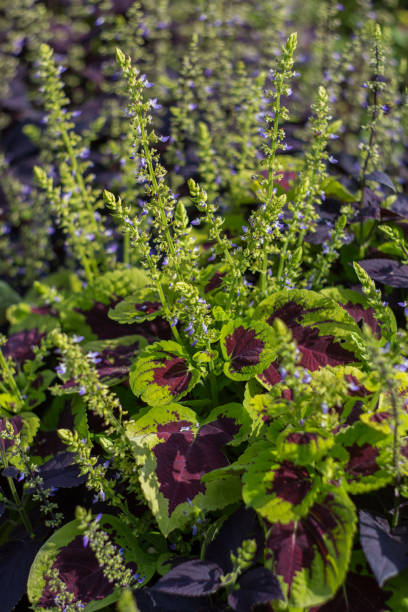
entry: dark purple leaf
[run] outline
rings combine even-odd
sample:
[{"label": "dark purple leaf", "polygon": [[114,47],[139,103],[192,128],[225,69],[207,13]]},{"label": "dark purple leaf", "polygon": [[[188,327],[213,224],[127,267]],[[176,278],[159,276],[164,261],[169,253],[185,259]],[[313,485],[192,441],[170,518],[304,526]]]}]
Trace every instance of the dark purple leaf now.
[{"label": "dark purple leaf", "polygon": [[360,541],[367,560],[377,580],[380,587],[382,587],[385,581],[394,576],[408,567],[408,539],[407,535],[394,535],[390,533],[390,529],[388,521],[382,517],[373,515],[363,510],[359,511],[360,527]]},{"label": "dark purple leaf", "polygon": [[243,540],[254,539],[257,544],[257,549],[254,558],[254,564],[260,558],[263,553],[264,543],[264,533],[255,511],[241,506],[239,509],[226,519],[213,541],[211,541],[206,550],[205,559],[211,561],[218,563],[223,569],[225,574],[233,570],[230,554],[232,553],[236,554],[237,550],[242,544]]},{"label": "dark purple leaf", "polygon": [[[106,382],[118,380],[119,381],[127,376],[130,368],[132,359],[139,346],[139,342],[135,342],[129,345],[120,345],[110,348],[106,348],[98,352],[98,361],[95,365],[98,375],[103,382]],[[75,379],[71,379],[61,385],[62,388],[69,389],[76,386],[78,383]]]},{"label": "dark purple leaf", "polygon": [[271,326],[276,318],[280,318],[291,331],[294,338],[301,353],[301,359],[299,364],[308,369],[314,371],[325,365],[336,366],[354,362],[355,358],[353,354],[345,349],[338,343],[334,341],[334,336],[319,336],[318,329],[314,327],[301,325],[298,320],[302,315],[314,310],[310,309],[305,311],[301,305],[293,301],[279,308],[266,320]]},{"label": "dark purple leaf", "polygon": [[392,203],[391,207],[391,211],[395,212],[397,214],[401,217],[406,218],[404,219],[408,218],[408,196],[403,194],[398,194],[396,200]]},{"label": "dark purple leaf", "polygon": [[256,365],[260,363],[260,357],[265,345],[263,341],[256,337],[256,331],[253,329],[247,329],[242,326],[240,326],[235,329],[231,335],[225,338],[225,342],[227,354],[231,357],[232,370],[239,373],[244,367]]},{"label": "dark purple leaf", "polygon": [[133,356],[139,345],[137,341],[129,345],[118,345],[113,349],[108,348],[103,350],[99,353],[99,357],[101,360],[97,365],[98,376],[103,380],[106,379],[122,378],[126,376],[129,370]]},{"label": "dark purple leaf", "polygon": [[100,302],[95,302],[90,310],[84,311],[77,309],[76,310],[85,316],[86,322],[99,339],[113,339],[118,338],[124,335],[124,330],[126,330],[126,335],[141,335],[150,341],[158,337],[162,339],[169,339],[171,336],[171,330],[169,324],[163,319],[159,317],[152,321],[144,322],[140,324],[123,325],[116,322],[108,317],[109,310],[117,305],[120,300],[115,300],[107,304]]},{"label": "dark purple leaf", "polygon": [[10,612],[17,604],[26,591],[27,580],[31,565],[38,551],[42,544],[42,539],[38,538],[32,539],[27,535],[20,539],[10,541],[0,547],[0,576],[1,612]]},{"label": "dark purple leaf", "polygon": [[39,469],[39,475],[42,477],[44,486],[46,488],[56,487],[57,488],[70,488],[79,486],[88,480],[86,475],[81,476],[79,468],[74,462],[74,454],[69,452],[58,453],[58,454],[44,464]]},{"label": "dark purple leaf", "polygon": [[223,277],[227,274],[224,272],[216,272],[211,278],[205,287],[204,292],[205,293],[207,293],[221,286]]},{"label": "dark purple leaf", "polygon": [[3,348],[3,353],[6,358],[10,357],[20,365],[22,365],[26,360],[30,360],[34,358],[33,347],[38,346],[41,340],[45,334],[40,332],[35,328],[28,330],[24,330],[20,332],[10,335],[6,343]]},{"label": "dark purple leaf", "polygon": [[389,187],[392,191],[396,192],[395,187],[390,177],[385,173],[381,171],[375,170],[365,176],[365,179],[368,180],[374,181],[382,185]]},{"label": "dark purple leaf", "polygon": [[[67,591],[74,594],[75,601],[81,601],[86,604],[92,601],[102,599],[112,593],[114,586],[112,582],[108,581],[99,565],[95,555],[90,546],[84,547],[82,536],[77,536],[66,546],[60,549],[51,568],[58,570],[60,579],[65,583]],[[54,594],[50,588],[49,579],[45,576],[45,585],[43,593],[39,602],[39,606],[50,607],[54,605]]]},{"label": "dark purple leaf", "polygon": [[191,430],[180,431],[185,424],[181,422],[158,426],[157,431],[158,437],[166,441],[156,445],[153,449],[157,462],[156,472],[160,490],[169,501],[169,516],[179,504],[192,499],[200,492],[205,492],[205,485],[200,481],[203,475],[217,468],[226,466],[228,462],[221,449],[223,445],[230,441],[239,428],[231,418],[219,418],[218,420],[202,426],[194,439]]},{"label": "dark purple leaf", "polygon": [[153,380],[158,386],[167,387],[172,395],[175,396],[183,392],[188,388],[192,375],[189,369],[189,365],[186,360],[170,353],[167,353],[167,357],[156,361],[158,366],[153,368]]},{"label": "dark purple leaf", "polygon": [[[329,224],[324,222],[319,222],[314,231],[312,232],[308,232],[305,237],[305,241],[311,244],[316,244],[318,245],[330,240],[332,234],[333,228],[333,224]],[[333,221],[335,218],[333,215]]]},{"label": "dark purple leaf", "polygon": [[248,612],[254,605],[267,602],[278,599],[282,600],[284,599],[279,581],[272,571],[263,567],[259,567],[249,571],[240,578],[238,590],[233,590],[228,597],[228,602],[232,609],[238,612]]},{"label": "dark purple leaf", "polygon": [[[273,525],[269,533],[269,537],[267,541],[267,549],[273,553],[273,556],[276,561],[276,569],[280,575],[282,575],[286,583],[291,585],[295,574],[305,568],[310,568],[314,557],[314,551],[313,544],[314,534],[307,531],[302,521],[296,526],[293,522],[286,524],[277,523]],[[322,536],[317,532],[316,535],[316,542]]]},{"label": "dark purple leaf", "polygon": [[363,197],[362,206],[357,209],[356,216],[354,217],[354,221],[358,221],[372,219],[376,220],[380,219],[380,210],[382,199],[378,196],[371,190],[367,186],[364,190]]},{"label": "dark purple leaf", "polygon": [[16,478],[20,473],[18,469],[13,466],[10,466],[2,470],[1,475],[6,478]]},{"label": "dark purple leaf", "polygon": [[372,575],[365,575],[354,572],[348,572],[344,586],[338,590],[335,598],[320,607],[311,609],[309,612],[387,612],[390,608],[385,604],[392,594],[381,589]]},{"label": "dark purple leaf", "polygon": [[346,304],[340,304],[353,318],[358,324],[362,322],[368,325],[374,334],[375,333],[379,338],[381,334],[379,324],[375,316],[375,312],[373,308],[365,308],[359,304],[354,304],[350,301]]},{"label": "dark purple leaf", "polygon": [[264,382],[272,386],[282,381],[282,377],[278,370],[279,366],[278,361],[275,361],[269,365],[259,376]]},{"label": "dark purple leaf", "polygon": [[324,563],[332,563],[331,559],[327,558],[328,552],[326,540],[330,539],[335,547],[335,531],[339,526],[341,519],[337,514],[336,502],[333,496],[328,494],[322,503],[315,503],[307,515],[296,522],[291,522],[287,524],[276,523],[271,525],[266,546],[267,553],[275,559],[275,570],[289,586],[289,594],[294,577],[297,573],[305,569],[310,569],[316,554],[320,555]]},{"label": "dark purple leaf", "polygon": [[379,453],[378,449],[371,444],[367,443],[360,446],[356,443],[351,446],[346,448],[346,449],[350,456],[346,469],[348,476],[351,481],[358,480],[363,477],[374,474],[379,468],[376,459]]},{"label": "dark purple leaf", "polygon": [[31,311],[33,314],[37,314],[45,316],[45,315],[56,316],[58,315],[57,311],[51,306],[40,306],[42,307],[31,306]]},{"label": "dark purple leaf", "polygon": [[267,489],[267,493],[273,493],[278,497],[295,505],[300,504],[312,488],[312,482],[309,473],[306,468],[295,465],[288,461],[283,461],[279,468],[275,469],[272,487]]},{"label": "dark purple leaf", "polygon": [[312,441],[316,441],[318,438],[317,434],[308,432],[291,432],[286,438],[286,443],[292,443],[302,445],[308,445]]},{"label": "dark purple leaf", "polygon": [[137,589],[133,591],[133,595],[138,607],[141,612],[219,612],[219,610],[212,607],[209,597],[185,597],[173,595],[156,591],[152,588],[146,588],[142,589]]},{"label": "dark purple leaf", "polygon": [[[353,406],[350,411],[347,415],[343,414],[344,407],[337,406],[336,410],[341,417],[343,422],[334,430],[334,434],[335,433],[347,426],[353,425],[355,423],[360,421],[360,415],[364,413],[363,407],[363,403],[361,401],[357,401]],[[349,395],[354,395],[357,393],[349,391]]]},{"label": "dark purple leaf", "polygon": [[197,597],[209,595],[215,592],[221,588],[220,578],[223,574],[221,567],[216,563],[195,559],[181,564],[172,569],[152,587],[152,590],[179,596]]},{"label": "dark purple leaf", "polygon": [[392,287],[403,288],[408,287],[408,266],[394,260],[383,258],[369,259],[358,262],[361,267],[367,272],[370,277],[376,281]]}]

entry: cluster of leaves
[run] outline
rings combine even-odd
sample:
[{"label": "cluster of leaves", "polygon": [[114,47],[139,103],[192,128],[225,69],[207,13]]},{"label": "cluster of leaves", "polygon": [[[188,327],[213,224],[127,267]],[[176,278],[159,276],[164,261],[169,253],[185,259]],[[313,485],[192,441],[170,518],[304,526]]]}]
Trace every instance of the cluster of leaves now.
[{"label": "cluster of leaves", "polygon": [[[4,224],[0,249],[9,250],[23,237],[24,249],[14,254],[23,272],[0,281],[0,579],[3,610],[235,611],[408,611],[408,257],[405,137],[408,131],[402,60],[398,63],[387,38],[392,18],[385,8],[374,15],[371,2],[360,2],[353,12],[322,1],[311,25],[310,16],[297,14],[297,2],[203,2],[185,12],[186,2],[69,2],[65,18],[46,3],[25,0],[3,10],[9,29],[0,52],[37,65],[34,77],[45,113],[42,125],[28,124],[25,130],[38,150],[29,190],[1,163],[10,225]],[[45,25],[54,19],[64,42],[49,38]],[[357,17],[363,19],[351,42],[343,35]],[[97,88],[104,106],[86,108]],[[304,65],[298,59],[298,38],[308,58]],[[93,25],[104,30],[98,43],[92,33]],[[82,110],[93,120],[76,123]],[[10,78],[19,60],[7,64]]]}]

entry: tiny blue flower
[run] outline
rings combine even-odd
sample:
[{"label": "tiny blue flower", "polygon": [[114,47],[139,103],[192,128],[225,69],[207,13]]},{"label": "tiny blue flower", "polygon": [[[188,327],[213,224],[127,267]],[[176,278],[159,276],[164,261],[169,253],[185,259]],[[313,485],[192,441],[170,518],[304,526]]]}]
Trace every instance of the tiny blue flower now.
[{"label": "tiny blue flower", "polygon": [[163,107],[157,102],[157,98],[153,98],[149,101],[151,108],[152,108],[156,110],[160,109]]},{"label": "tiny blue flower", "polygon": [[62,362],[56,367],[56,371],[59,375],[63,376],[66,373],[67,369],[66,364]]},{"label": "tiny blue flower", "polygon": [[88,359],[93,363],[96,364],[101,362],[101,358],[99,358],[99,353],[96,351],[89,351],[87,354]]}]

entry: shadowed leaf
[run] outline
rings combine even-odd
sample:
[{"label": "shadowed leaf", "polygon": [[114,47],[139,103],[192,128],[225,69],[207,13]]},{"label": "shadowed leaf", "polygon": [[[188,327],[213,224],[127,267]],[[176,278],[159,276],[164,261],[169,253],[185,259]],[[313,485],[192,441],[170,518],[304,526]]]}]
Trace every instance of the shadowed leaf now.
[{"label": "shadowed leaf", "polygon": [[232,609],[238,612],[247,612],[255,605],[278,599],[282,600],[284,599],[279,582],[275,574],[270,570],[263,567],[258,567],[247,572],[239,579],[239,589],[232,591],[228,597],[228,602]]},{"label": "shadowed leaf", "polygon": [[74,461],[74,454],[68,452],[58,453],[58,454],[41,466],[39,468],[39,475],[42,476],[44,488],[49,488],[53,487],[60,488],[70,488],[79,486],[88,480],[86,475],[81,476],[79,468]]},{"label": "shadowed leaf", "polygon": [[360,541],[367,560],[377,580],[380,587],[382,587],[385,581],[394,576],[408,567],[408,538],[406,534],[402,535],[393,535],[390,531],[389,523],[386,519],[379,516],[375,516],[363,510],[359,511],[360,529]]},{"label": "shadowed leaf", "polygon": [[196,597],[208,595],[215,592],[221,588],[220,578],[223,574],[221,567],[214,562],[197,560],[188,561],[175,567],[155,584],[152,590],[175,595],[190,596]]},{"label": "shadowed leaf", "polygon": [[358,262],[361,267],[367,272],[370,277],[376,281],[392,287],[400,288],[404,288],[408,287],[408,266],[400,263],[400,262],[389,259],[368,259]]},{"label": "shadowed leaf", "polygon": [[257,515],[254,510],[241,506],[238,510],[228,517],[222,525],[215,538],[209,544],[206,550],[205,559],[211,561],[218,563],[222,568],[225,574],[232,571],[231,553],[236,554],[237,550],[242,544],[243,540],[254,539],[257,544],[257,549],[254,558],[255,563],[263,553],[264,541],[264,532],[260,525]]},{"label": "shadowed leaf", "polygon": [[42,543],[41,539],[31,539],[27,534],[20,539],[10,541],[0,547],[0,576],[1,608],[2,612],[11,612],[25,593],[29,571],[36,554]]}]

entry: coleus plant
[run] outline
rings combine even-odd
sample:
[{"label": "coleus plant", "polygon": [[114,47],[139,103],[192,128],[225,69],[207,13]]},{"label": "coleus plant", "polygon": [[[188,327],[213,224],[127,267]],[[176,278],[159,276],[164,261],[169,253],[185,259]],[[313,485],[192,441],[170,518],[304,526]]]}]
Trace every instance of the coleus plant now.
[{"label": "coleus plant", "polygon": [[[124,262],[108,258],[105,251],[107,220],[101,217],[102,195],[92,188],[80,145],[50,46],[41,45],[39,63],[48,115],[48,137],[59,133],[57,173],[35,168],[37,186],[45,191],[80,272],[62,271],[37,282],[24,301],[8,292],[9,335],[0,352],[0,424],[2,541],[0,555],[2,585],[12,584],[2,604],[11,611],[25,592],[33,610],[126,610],[290,610],[358,610],[360,592],[373,593],[372,611],[408,609],[403,583],[406,560],[407,434],[408,430],[406,332],[397,330],[395,317],[371,279],[375,258],[353,268],[363,291],[329,284],[331,266],[345,238],[355,194],[327,173],[328,143],[340,128],[330,115],[327,89],[319,87],[310,126],[313,142],[292,171],[278,150],[285,149],[284,125],[289,115],[282,102],[290,96],[297,36],[293,34],[286,40],[267,85],[261,132],[255,136],[249,120],[240,124],[254,140],[239,152],[239,177],[228,179],[225,166],[220,181],[211,160],[212,134],[205,123],[200,126],[201,182],[190,178],[182,198],[173,192],[157,147],[168,140],[154,131],[152,113],[160,104],[145,94],[151,83],[119,48],[115,53],[128,101],[128,156],[134,161],[141,198],[140,215],[134,203],[105,190],[102,198],[124,236]],[[306,235],[319,233],[319,208],[326,194],[342,206],[333,226],[331,244],[324,243],[315,260]],[[377,150],[367,146],[360,180],[361,204],[367,197],[366,181],[386,182],[383,174],[367,173]],[[232,211],[220,216],[218,205],[240,207],[237,186],[248,209],[243,225],[234,226]],[[260,134],[264,142],[260,173],[249,179],[248,167],[257,163],[244,157],[258,146]],[[367,238],[362,206],[353,231],[362,254]],[[373,86],[374,99],[369,135],[378,128],[378,88]],[[406,245],[398,232],[393,237],[401,255]],[[381,514],[371,494],[385,498]],[[373,45],[380,56],[380,40],[377,28]],[[254,83],[259,90],[265,83],[264,75]],[[88,223],[93,238],[84,238]]]}]

